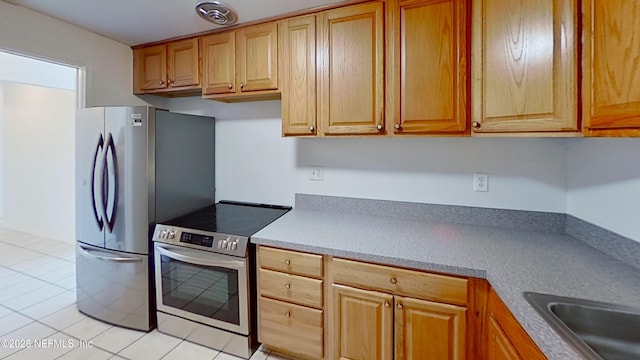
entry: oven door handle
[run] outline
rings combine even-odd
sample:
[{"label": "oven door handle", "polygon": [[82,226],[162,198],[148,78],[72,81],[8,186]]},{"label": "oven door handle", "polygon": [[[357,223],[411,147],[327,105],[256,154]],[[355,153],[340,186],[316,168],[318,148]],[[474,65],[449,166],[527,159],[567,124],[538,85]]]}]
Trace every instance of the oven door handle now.
[{"label": "oven door handle", "polygon": [[[221,267],[239,270],[245,268],[245,261],[239,260],[227,260],[227,256],[222,255],[218,255],[214,253],[207,252],[206,256],[192,256],[197,254],[198,250],[188,250],[183,248],[165,245],[160,245],[156,243],[156,250],[161,254],[173,259],[196,265]],[[193,254],[188,254],[187,252],[191,252]]]}]

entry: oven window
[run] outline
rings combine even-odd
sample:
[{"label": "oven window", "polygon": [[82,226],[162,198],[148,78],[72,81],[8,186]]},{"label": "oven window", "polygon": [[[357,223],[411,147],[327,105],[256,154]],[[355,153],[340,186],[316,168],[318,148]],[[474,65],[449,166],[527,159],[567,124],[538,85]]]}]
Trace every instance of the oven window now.
[{"label": "oven window", "polygon": [[161,255],[161,279],[163,304],[172,307],[210,318],[233,324],[239,325],[240,321],[239,310],[238,277],[238,270],[217,267],[197,265],[184,262]]}]

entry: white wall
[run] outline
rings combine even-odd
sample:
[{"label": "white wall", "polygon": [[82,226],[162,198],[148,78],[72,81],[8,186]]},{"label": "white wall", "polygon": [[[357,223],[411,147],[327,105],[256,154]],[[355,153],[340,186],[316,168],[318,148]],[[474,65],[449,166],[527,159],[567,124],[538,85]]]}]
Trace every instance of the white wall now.
[{"label": "white wall", "polygon": [[3,124],[4,100],[4,91],[3,86],[0,86],[0,227],[5,226],[3,225],[4,209],[4,158],[4,142],[2,134],[4,133]]},{"label": "white wall", "polygon": [[[217,199],[225,199],[288,204],[293,204],[295,192],[418,202],[558,212],[566,212],[565,145],[562,139],[398,138],[281,138],[280,101],[227,104],[196,98],[166,99],[147,97],[149,101],[172,110],[216,116],[216,143]],[[472,192],[473,172],[486,172],[490,174],[489,193]],[[324,182],[308,180],[310,164],[324,166]]]},{"label": "white wall", "polygon": [[2,150],[4,201],[4,211],[3,226],[38,235],[69,242],[75,242],[74,151],[74,116],[76,95],[74,91],[51,88],[8,82],[0,82],[3,92]]},{"label": "white wall", "polygon": [[569,142],[567,157],[568,188],[567,195],[567,207],[568,213],[603,227],[640,242],[640,139],[574,139]]},{"label": "white wall", "polygon": [[85,68],[86,86],[86,106],[129,105],[138,105],[145,104],[142,100],[132,94],[132,51],[128,46],[106,38],[80,28],[61,21],[24,8],[0,1],[0,48],[27,55]]}]

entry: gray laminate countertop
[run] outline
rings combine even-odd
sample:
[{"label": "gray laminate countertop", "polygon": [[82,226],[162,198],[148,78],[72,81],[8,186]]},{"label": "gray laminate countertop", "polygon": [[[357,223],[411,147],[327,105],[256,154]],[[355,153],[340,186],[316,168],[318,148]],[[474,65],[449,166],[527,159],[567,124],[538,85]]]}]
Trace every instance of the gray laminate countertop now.
[{"label": "gray laminate countertop", "polygon": [[307,252],[458,275],[486,278],[519,322],[549,359],[583,359],[570,345],[560,338],[523,297],[523,291],[530,291],[616,303],[640,308],[640,271],[601,252],[572,237],[561,233],[536,230],[507,229],[487,226],[455,224],[423,218],[390,216],[378,213],[372,215],[357,211],[351,212],[340,209],[297,207],[250,238],[253,243]]}]

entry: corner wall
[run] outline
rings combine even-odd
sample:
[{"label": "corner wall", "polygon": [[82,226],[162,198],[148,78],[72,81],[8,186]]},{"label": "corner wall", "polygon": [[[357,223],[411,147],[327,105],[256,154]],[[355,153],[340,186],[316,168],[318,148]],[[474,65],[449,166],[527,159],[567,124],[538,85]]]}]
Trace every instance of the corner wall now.
[{"label": "corner wall", "polygon": [[629,138],[625,139],[607,138],[590,138],[588,139],[572,139],[568,141],[567,162],[567,177],[568,181],[567,198],[567,213],[605,228],[624,236],[640,242],[640,139]]}]

